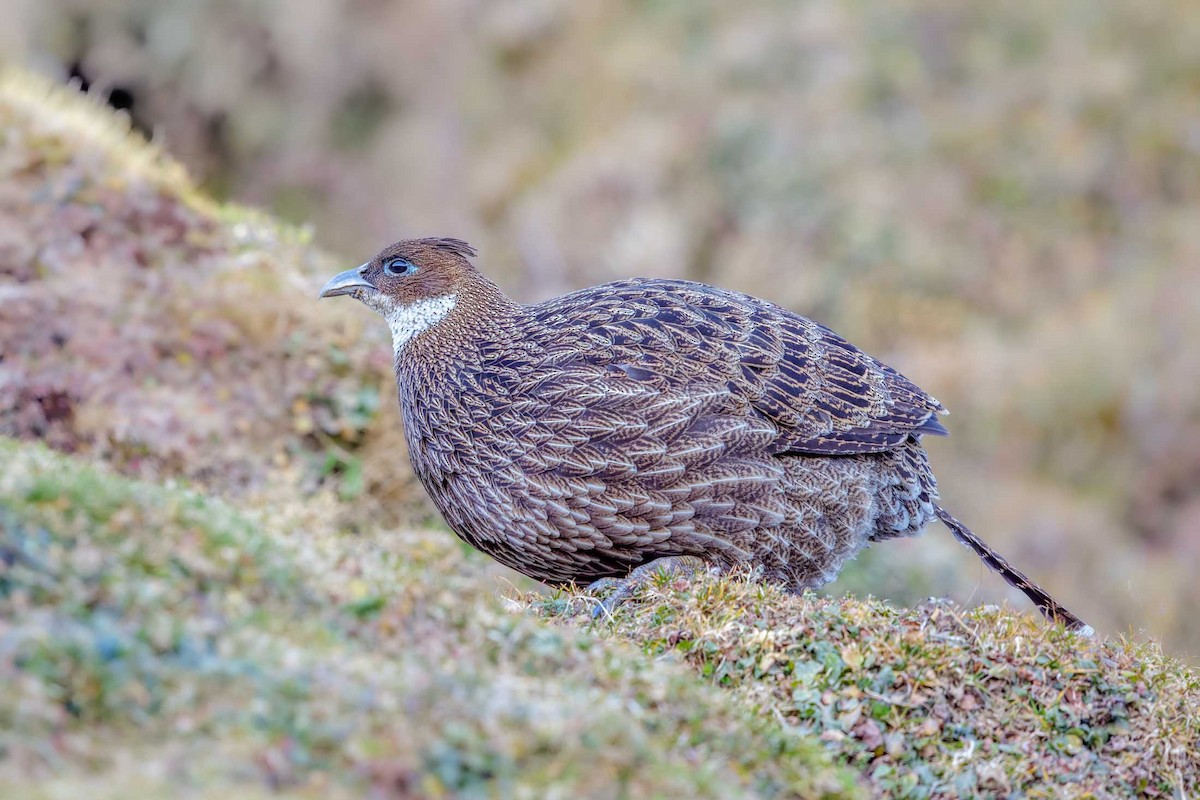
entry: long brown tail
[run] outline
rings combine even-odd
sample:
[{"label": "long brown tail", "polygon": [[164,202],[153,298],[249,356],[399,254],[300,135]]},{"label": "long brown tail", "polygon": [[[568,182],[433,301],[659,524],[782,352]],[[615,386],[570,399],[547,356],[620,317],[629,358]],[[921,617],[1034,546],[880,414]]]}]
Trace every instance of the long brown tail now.
[{"label": "long brown tail", "polygon": [[1069,629],[1089,636],[1094,633],[1093,629],[1058,603],[1046,592],[1008,562],[964,525],[939,506],[935,506],[935,512],[939,519],[949,528],[959,542],[974,551],[985,564],[1000,575],[1006,582],[1026,595],[1046,618],[1054,622],[1061,622]]}]

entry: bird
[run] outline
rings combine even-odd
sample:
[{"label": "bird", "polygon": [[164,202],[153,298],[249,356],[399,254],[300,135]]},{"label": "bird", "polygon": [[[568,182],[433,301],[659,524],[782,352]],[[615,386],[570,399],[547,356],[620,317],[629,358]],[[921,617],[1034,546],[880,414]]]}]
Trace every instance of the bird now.
[{"label": "bird", "polygon": [[391,331],[399,402],[411,467],[448,525],[462,540],[516,571],[551,586],[616,587],[606,602],[609,611],[654,574],[742,568],[795,594],[831,581],[849,559],[871,544],[916,534],[936,518],[1006,582],[1025,594],[1046,618],[1087,634],[1092,630],[939,505],[937,485],[921,438],[949,434],[939,419],[945,406],[896,370],[865,353],[824,325],[755,296],[687,280],[636,278],[611,282],[529,305],[513,301],[475,266],[476,249],[458,238],[426,238],[397,241],[360,266],[328,280],[318,297],[351,296],[384,317]]}]

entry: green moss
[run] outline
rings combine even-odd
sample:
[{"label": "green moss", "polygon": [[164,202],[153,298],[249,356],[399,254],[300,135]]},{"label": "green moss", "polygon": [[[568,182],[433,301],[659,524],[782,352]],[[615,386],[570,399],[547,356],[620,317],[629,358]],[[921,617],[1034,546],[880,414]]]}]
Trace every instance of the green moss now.
[{"label": "green moss", "polygon": [[[30,445],[0,440],[0,619],[0,731],[0,783],[23,795],[39,772],[96,776],[90,792],[112,785],[128,752],[166,766],[174,748],[212,749],[181,767],[185,778],[220,795],[231,787],[333,785],[336,792],[366,785],[425,794],[542,796],[551,791],[603,796],[788,797],[854,796],[854,782],[814,741],[742,712],[731,699],[697,684],[683,670],[644,659],[639,653],[502,608],[479,559],[466,559],[453,539],[443,534],[408,534],[389,544],[336,533],[320,515],[267,509],[250,515],[186,489],[136,482]],[[238,753],[220,752],[235,741]]]},{"label": "green moss", "polygon": [[703,576],[690,581],[661,582],[609,620],[596,623],[586,614],[570,616],[589,604],[582,598],[529,599],[544,615],[573,617],[595,635],[638,644],[649,656],[687,663],[705,682],[731,690],[746,705],[790,730],[817,736],[840,761],[856,768],[876,791],[901,798],[985,795],[1057,796],[1063,785],[1090,796],[1134,796],[1147,791],[1186,797],[1200,785],[1200,677],[1153,645],[1121,640],[1095,641],[1046,625],[1041,620],[991,608],[965,612],[946,603],[929,603],[906,612],[878,602],[790,596],[743,579]]}]

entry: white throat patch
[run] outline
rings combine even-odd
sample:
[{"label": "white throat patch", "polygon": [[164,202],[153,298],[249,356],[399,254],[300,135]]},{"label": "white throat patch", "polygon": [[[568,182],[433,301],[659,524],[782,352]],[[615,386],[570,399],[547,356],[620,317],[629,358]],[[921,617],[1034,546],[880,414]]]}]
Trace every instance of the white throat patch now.
[{"label": "white throat patch", "polygon": [[407,305],[400,305],[381,295],[376,300],[379,306],[376,310],[385,317],[392,332],[394,352],[399,353],[404,346],[417,335],[444,319],[455,307],[457,296],[452,294],[423,300]]}]

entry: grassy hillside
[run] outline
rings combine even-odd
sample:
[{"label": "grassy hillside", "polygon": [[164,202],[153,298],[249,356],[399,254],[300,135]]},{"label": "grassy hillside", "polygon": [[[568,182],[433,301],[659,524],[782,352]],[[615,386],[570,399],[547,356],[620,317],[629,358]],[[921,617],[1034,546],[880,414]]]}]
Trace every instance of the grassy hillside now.
[{"label": "grassy hillside", "polygon": [[276,788],[317,796],[351,794],[369,785],[385,796],[552,796],[853,797],[852,779],[813,739],[788,733],[674,666],[646,659],[629,646],[614,645],[507,609],[486,567],[443,532],[398,532],[371,538],[340,534],[298,502],[247,514],[189,489],[135,482],[30,445],[0,443],[0,687],[0,792],[16,797],[54,796],[75,789],[169,797],[182,785],[202,796],[257,795]]},{"label": "grassy hillside", "polygon": [[[744,580],[706,579],[657,587],[640,604],[598,624],[604,636],[635,643],[651,656],[686,663],[706,682],[729,689],[744,704],[788,730],[817,736],[838,761],[859,769],[873,792],[897,797],[1048,796],[1135,797],[1171,795],[1200,781],[1199,677],[1163,654],[1156,644],[1116,640],[1096,642],[1045,625],[1041,620],[990,607],[967,612],[947,602],[930,602],[908,611],[877,602],[789,596]],[[570,603],[529,597],[529,606],[549,617],[591,618],[575,613],[589,604],[581,597]]]},{"label": "grassy hillside", "polygon": [[655,587],[611,619],[591,622],[588,597],[515,595],[482,560],[443,531],[398,531],[366,537],[337,531],[330,506],[294,501],[245,512],[186,488],[133,481],[30,444],[0,441],[0,788],[0,793],[23,797],[138,792],[139,796],[257,796],[269,790],[316,796],[350,795],[369,787],[387,797],[506,794],[521,796],[854,797],[869,789],[900,797],[994,795],[1169,796],[1198,786],[1200,679],[1149,644],[1090,641],[996,609],[967,613],[941,602],[905,612],[877,602],[790,597],[740,578],[681,581]]},{"label": "grassy hillside", "polygon": [[8,437],[0,441],[0,797],[352,795],[371,789],[382,797],[858,797],[883,788],[901,798],[991,795],[1189,796],[1200,789],[1200,687],[1194,674],[1151,644],[1083,640],[1004,610],[964,612],[944,603],[904,611],[873,601],[790,598],[735,577],[658,586],[608,620],[591,623],[585,597],[534,594],[436,525],[409,525],[422,513],[404,476],[385,340],[348,306],[328,308],[311,299],[329,262],[297,232],[247,211],[206,201],[164,154],[128,138],[115,120],[86,101],[11,72],[0,76],[0,342],[0,424]]}]

